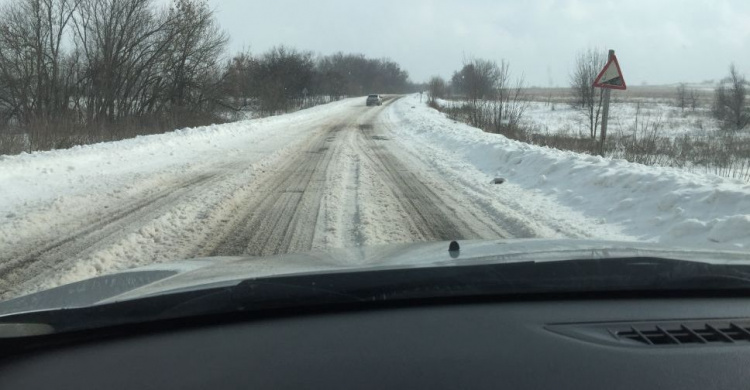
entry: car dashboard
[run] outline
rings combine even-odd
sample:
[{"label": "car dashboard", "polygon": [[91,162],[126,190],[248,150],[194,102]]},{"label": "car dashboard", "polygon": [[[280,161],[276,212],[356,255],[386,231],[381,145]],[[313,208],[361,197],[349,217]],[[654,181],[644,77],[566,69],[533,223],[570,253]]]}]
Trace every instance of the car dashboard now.
[{"label": "car dashboard", "polygon": [[750,300],[736,297],[694,298],[690,297],[577,299],[470,300],[403,302],[397,304],[361,305],[299,311],[287,310],[229,318],[209,317],[48,336],[32,348],[4,348],[0,362],[0,389],[206,389],[297,389],[301,388],[352,389],[460,389],[688,389],[745,388],[750,379],[750,324]]}]

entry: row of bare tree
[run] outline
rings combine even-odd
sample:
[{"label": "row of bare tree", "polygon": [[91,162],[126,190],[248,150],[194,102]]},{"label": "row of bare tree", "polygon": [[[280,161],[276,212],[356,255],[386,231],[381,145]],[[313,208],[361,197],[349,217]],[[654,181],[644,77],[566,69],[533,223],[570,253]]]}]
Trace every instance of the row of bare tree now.
[{"label": "row of bare tree", "polygon": [[9,153],[2,146],[11,134],[26,136],[24,150],[52,149],[75,144],[119,139],[181,127],[220,122],[227,111],[247,105],[268,114],[310,104],[316,96],[338,97],[371,93],[405,92],[410,86],[407,73],[392,61],[339,53],[323,57],[284,47],[274,48],[259,56],[241,53],[226,61],[227,35],[223,32],[206,0],[170,0],[166,7],[160,0],[17,0],[0,7],[0,153]]},{"label": "row of bare tree", "polygon": [[408,74],[396,63],[387,59],[368,59],[364,55],[339,53],[315,58],[312,52],[303,52],[280,45],[259,56],[255,57],[248,53],[237,54],[230,62],[227,69],[227,95],[242,106],[257,104],[261,112],[271,112],[283,111],[297,105],[300,99],[321,95],[336,98],[347,96],[357,96],[372,93],[403,93],[412,88],[408,80]]},{"label": "row of bare tree", "polygon": [[174,0],[166,9],[157,10],[152,0],[20,0],[8,4],[2,9],[0,20],[0,121],[21,127],[58,126],[63,123],[91,126],[110,125],[127,119],[210,111],[216,101],[215,88],[221,77],[220,58],[228,38],[220,30],[206,2],[201,0]]}]

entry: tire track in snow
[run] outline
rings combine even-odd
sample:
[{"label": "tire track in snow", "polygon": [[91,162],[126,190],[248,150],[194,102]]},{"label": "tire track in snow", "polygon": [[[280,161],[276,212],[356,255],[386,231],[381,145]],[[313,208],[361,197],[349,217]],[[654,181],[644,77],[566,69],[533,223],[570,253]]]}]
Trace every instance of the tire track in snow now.
[{"label": "tire track in snow", "polygon": [[266,255],[311,249],[318,221],[320,205],[326,180],[326,172],[331,162],[336,142],[337,133],[343,129],[343,124],[330,126],[326,132],[317,136],[310,146],[272,170],[274,174],[270,177],[257,183],[257,191],[245,204],[243,213],[227,224],[231,227],[206,254],[212,256],[251,255]]},{"label": "tire track in snow", "polygon": [[381,127],[376,121],[359,124],[359,140],[363,154],[376,168],[378,172],[408,215],[422,239],[426,241],[443,240],[489,238],[506,238],[512,236],[495,221],[489,219],[473,205],[474,200],[461,196],[461,191],[454,187],[438,185],[440,178],[433,177],[428,170],[408,166],[402,156],[396,156],[394,149],[398,149],[398,143],[382,131]]},{"label": "tire track in snow", "polygon": [[[200,255],[207,256],[268,255],[312,250],[315,246],[325,248],[320,243],[333,242],[346,246],[356,246],[362,244],[362,240],[357,231],[360,217],[357,202],[352,203],[358,192],[359,165],[355,156],[344,155],[352,152],[348,143],[358,120],[369,119],[381,113],[393,100],[388,98],[382,106],[353,112],[350,116],[332,121],[324,132],[316,137],[304,150],[272,169],[273,175],[257,182],[257,192],[245,200],[244,208],[228,224],[225,234]],[[342,234],[343,226],[351,226],[355,231]],[[341,178],[333,179],[338,173],[333,170],[344,170],[353,172],[338,172]],[[341,201],[347,205],[331,205],[335,201]],[[340,226],[331,226],[331,221],[339,222]]]}]

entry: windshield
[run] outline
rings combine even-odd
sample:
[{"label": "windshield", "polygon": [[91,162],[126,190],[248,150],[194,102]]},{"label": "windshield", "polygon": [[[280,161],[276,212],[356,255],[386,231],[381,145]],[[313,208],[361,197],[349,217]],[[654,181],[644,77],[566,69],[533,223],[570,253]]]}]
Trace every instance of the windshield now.
[{"label": "windshield", "polygon": [[[205,0],[0,0],[0,302],[68,284],[145,267],[161,278],[209,266],[194,283],[212,283],[232,275],[246,277],[395,265],[393,251],[360,257],[326,254],[329,250],[445,241],[434,249],[401,251],[400,264],[448,262],[449,241],[483,240],[486,258],[510,239],[574,240],[581,243],[642,243],[685,251],[750,253],[750,2],[739,0],[707,3],[635,1],[608,3],[593,1],[518,2],[489,0],[425,2],[376,1],[257,2]],[[145,275],[117,293],[155,282]],[[309,252],[316,254],[291,261],[283,255]],[[218,259],[253,256],[240,264]],[[99,289],[89,296],[111,296]],[[606,246],[596,244],[595,258]]]}]

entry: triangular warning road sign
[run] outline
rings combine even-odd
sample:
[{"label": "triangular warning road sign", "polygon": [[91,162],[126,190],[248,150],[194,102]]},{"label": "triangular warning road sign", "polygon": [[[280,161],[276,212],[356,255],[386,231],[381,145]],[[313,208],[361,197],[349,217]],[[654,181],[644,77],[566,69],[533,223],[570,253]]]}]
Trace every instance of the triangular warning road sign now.
[{"label": "triangular warning road sign", "polygon": [[614,89],[625,90],[626,88],[626,84],[616,57],[613,53],[612,56],[596,78],[593,85],[594,87]]}]

